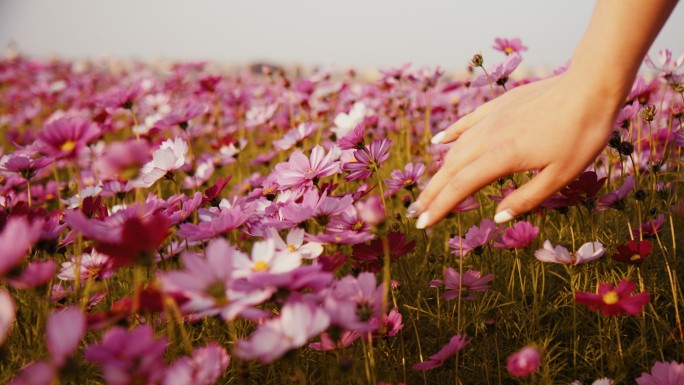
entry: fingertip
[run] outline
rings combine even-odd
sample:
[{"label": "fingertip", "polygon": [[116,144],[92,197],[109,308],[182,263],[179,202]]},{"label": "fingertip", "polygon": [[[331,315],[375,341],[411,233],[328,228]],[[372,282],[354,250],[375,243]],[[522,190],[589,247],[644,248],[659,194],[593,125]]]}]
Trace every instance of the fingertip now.
[{"label": "fingertip", "polygon": [[441,131],[432,137],[431,142],[433,144],[438,144],[442,142],[446,135],[446,131]]},{"label": "fingertip", "polygon": [[507,209],[497,213],[494,217],[494,219],[495,223],[500,224],[505,223],[515,218],[515,214],[514,213],[511,209]]}]

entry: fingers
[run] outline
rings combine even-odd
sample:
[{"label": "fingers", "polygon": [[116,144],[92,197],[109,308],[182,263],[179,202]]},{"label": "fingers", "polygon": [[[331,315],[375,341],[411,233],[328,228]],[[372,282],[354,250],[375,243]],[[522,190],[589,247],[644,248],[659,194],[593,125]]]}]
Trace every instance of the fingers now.
[{"label": "fingers", "polygon": [[420,200],[425,206],[416,223],[416,228],[422,229],[431,225],[439,221],[457,204],[475,192],[499,178],[509,174],[514,171],[507,164],[505,155],[493,152],[489,152],[470,163],[446,181],[439,190],[434,199],[422,201],[422,193]]},{"label": "fingers", "polygon": [[449,143],[455,140],[468,129],[478,123],[488,115],[491,109],[491,102],[482,105],[474,111],[462,117],[445,129],[434,136],[431,141],[433,144],[444,143],[442,144]]},{"label": "fingers", "polygon": [[563,169],[557,162],[545,168],[529,181],[511,193],[498,205],[494,219],[496,223],[503,223],[508,221],[539,206],[544,200],[568,184],[572,179],[572,177],[566,177],[568,171]]},{"label": "fingers", "polygon": [[444,160],[443,165],[439,171],[433,176],[425,188],[414,203],[407,209],[407,217],[414,217],[422,213],[445,187],[454,176],[467,165],[479,158],[482,153],[481,149],[476,145],[466,145],[462,140],[467,138],[461,138],[449,151]]}]

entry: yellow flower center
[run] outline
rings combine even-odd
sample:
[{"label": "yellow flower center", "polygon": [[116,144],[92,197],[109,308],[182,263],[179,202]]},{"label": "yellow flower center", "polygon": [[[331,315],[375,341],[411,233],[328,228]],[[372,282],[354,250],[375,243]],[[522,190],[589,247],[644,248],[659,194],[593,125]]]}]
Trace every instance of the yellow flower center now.
[{"label": "yellow flower center", "polygon": [[602,299],[604,303],[608,305],[612,305],[618,303],[619,301],[619,297],[617,293],[612,290],[603,295]]},{"label": "yellow flower center", "polygon": [[359,221],[358,221],[352,225],[352,229],[356,231],[358,231],[362,229],[364,225],[363,222]]},{"label": "yellow flower center", "polygon": [[270,268],[269,267],[268,263],[262,260],[255,262],[252,267],[252,270],[255,271],[266,271]]},{"label": "yellow flower center", "polygon": [[505,47],[504,51],[506,54],[510,54],[514,52],[514,50],[510,47]]},{"label": "yellow flower center", "polygon": [[67,140],[67,141],[63,143],[60,147],[60,150],[64,152],[69,152],[73,150],[75,148],[76,144],[77,143],[72,140]]},{"label": "yellow flower center", "polygon": [[414,183],[414,181],[412,179],[408,178],[403,181],[403,185],[406,186],[408,186]]},{"label": "yellow flower center", "polygon": [[296,246],[292,244],[288,244],[287,246],[290,252],[295,252],[297,250]]},{"label": "yellow flower center", "polygon": [[639,254],[635,254],[630,257],[631,262],[632,261],[636,261],[641,259],[641,256]]},{"label": "yellow flower center", "polygon": [[315,171],[311,168],[307,169],[305,173],[307,173],[307,174],[312,172]]}]

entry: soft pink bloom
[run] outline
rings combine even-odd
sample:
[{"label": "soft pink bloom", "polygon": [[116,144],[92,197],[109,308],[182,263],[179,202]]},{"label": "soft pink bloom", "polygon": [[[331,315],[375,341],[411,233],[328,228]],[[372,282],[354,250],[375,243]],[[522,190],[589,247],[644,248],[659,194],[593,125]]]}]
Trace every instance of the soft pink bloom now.
[{"label": "soft pink bloom", "polygon": [[25,267],[18,276],[7,277],[7,281],[14,287],[18,289],[32,289],[47,284],[53,277],[57,267],[57,263],[53,260],[47,260],[45,261],[35,261],[28,264]]},{"label": "soft pink bloom", "polygon": [[659,64],[655,64],[649,55],[646,56],[645,63],[650,67],[661,72],[661,75],[666,76],[672,75],[674,73],[684,64],[684,50],[676,60],[672,60],[672,54],[670,50],[666,49],[664,50],[660,50],[658,54],[658,58]]},{"label": "soft pink bloom", "polygon": [[354,160],[343,163],[342,170],[350,172],[343,178],[347,181],[350,181],[369,178],[373,172],[377,171],[388,158],[390,153],[389,148],[391,142],[387,139],[378,139],[372,141],[370,145],[366,146],[363,149],[354,151]]},{"label": "soft pink bloom", "polygon": [[37,134],[40,141],[40,151],[50,156],[57,158],[64,158],[75,159],[91,141],[99,137],[101,133],[99,127],[94,123],[90,121],[78,118],[68,118],[64,117],[53,121],[47,124],[42,131]]},{"label": "soft pink bloom", "polygon": [[207,105],[201,104],[191,104],[183,108],[178,108],[174,110],[164,118],[154,123],[155,127],[164,129],[171,128],[178,126],[183,129],[186,129],[190,120],[198,116],[205,114],[209,109]]},{"label": "soft pink bloom", "polygon": [[509,373],[514,377],[525,377],[530,375],[538,370],[541,363],[541,352],[537,348],[528,346],[514,353],[508,357],[506,366]]},{"label": "soft pink bloom", "polygon": [[7,291],[0,287],[0,347],[4,342],[5,340],[10,328],[14,322],[16,318],[16,307],[14,301],[12,297]]},{"label": "soft pink bloom", "polygon": [[78,307],[72,306],[57,312],[53,312],[48,315],[46,326],[46,334],[47,346],[52,358],[52,361],[57,367],[61,367],[69,356],[76,350],[86,330],[86,318]]},{"label": "soft pink bloom", "polygon": [[36,220],[30,221],[23,215],[18,217],[10,217],[0,232],[0,263],[0,277],[6,274],[23,261],[28,251],[38,240],[40,236],[43,224],[43,220]]},{"label": "soft pink bloom", "polygon": [[214,384],[227,368],[230,362],[230,357],[223,347],[214,342],[211,342],[203,347],[195,349],[191,357],[182,357],[166,370],[164,378],[162,382],[163,385],[209,385]]},{"label": "soft pink bloom", "polygon": [[523,45],[520,38],[509,39],[505,38],[495,38],[495,44],[492,48],[496,50],[504,53],[507,55],[514,53],[521,53],[527,50],[528,48],[527,46]]},{"label": "soft pink bloom", "polygon": [[465,334],[460,334],[452,337],[449,342],[445,345],[435,354],[429,357],[429,360],[412,365],[413,370],[419,370],[423,371],[435,368],[443,365],[446,360],[457,353],[470,343],[472,339]]},{"label": "soft pink bloom", "polygon": [[250,205],[241,205],[237,204],[230,207],[220,207],[217,212],[208,212],[206,216],[199,215],[201,222],[197,224],[189,223],[183,223],[179,225],[179,229],[176,235],[189,241],[194,241],[205,240],[217,237],[242,225],[250,218],[253,213],[253,207]]},{"label": "soft pink bloom", "polygon": [[362,220],[372,226],[376,226],[382,223],[385,219],[387,215],[380,196],[381,195],[369,195],[366,200],[356,202],[354,206],[358,209],[359,216]]},{"label": "soft pink bloom", "polygon": [[641,376],[636,379],[637,385],[684,385],[684,363],[679,363],[674,361],[668,362],[661,362],[659,361],[654,363],[650,373],[642,373]]},{"label": "soft pink bloom", "polygon": [[362,337],[362,334],[356,332],[345,330],[339,337],[338,341],[333,340],[329,332],[325,332],[321,333],[320,337],[320,342],[315,342],[309,343],[309,347],[315,350],[324,351],[331,351],[348,347],[359,338]]},{"label": "soft pink bloom", "polygon": [[219,314],[226,320],[234,319],[243,312],[250,310],[252,306],[259,304],[271,297],[276,288],[269,287],[254,289],[248,291],[236,290],[233,286],[235,281],[233,264],[235,258],[248,259],[243,253],[231,246],[224,239],[220,238],[209,243],[206,250],[206,258],[193,253],[184,253],[181,259],[186,270],[171,271],[164,274],[160,277],[163,291],[172,295],[177,295],[188,299],[180,307],[182,311],[192,314],[194,318]]},{"label": "soft pink bloom", "polygon": [[336,283],[325,298],[324,306],[327,312],[331,315],[332,323],[346,329],[361,332],[365,332],[374,330],[379,326],[370,322],[373,317],[379,319],[383,316],[382,305],[384,282],[376,286],[376,279],[375,274],[367,272],[362,272],[357,278],[349,275],[342,278]]},{"label": "soft pink bloom", "polygon": [[286,151],[293,147],[298,143],[302,141],[312,135],[318,128],[318,124],[314,123],[301,123],[296,127],[287,131],[282,138],[273,141],[273,146],[277,149],[281,151]]},{"label": "soft pink bloom", "polygon": [[[93,250],[89,253],[85,253],[80,256],[80,267],[79,271],[80,279],[83,280],[91,279],[98,280],[106,279],[112,276],[115,271],[111,257]],[[69,261],[62,263],[62,267],[60,272],[57,277],[62,280],[72,281],[75,280],[75,271],[77,264],[78,256],[71,256]]]},{"label": "soft pink bloom", "polygon": [[51,164],[54,160],[47,157],[42,157],[35,159],[33,159],[23,155],[18,155],[11,154],[0,157],[0,173],[14,173],[29,181],[34,177],[37,171]]},{"label": "soft pink bloom", "polygon": [[647,292],[643,292],[633,295],[631,293],[637,285],[629,279],[622,279],[616,287],[608,283],[601,283],[598,288],[598,294],[575,291],[575,302],[588,306],[593,311],[600,311],[606,316],[613,316],[626,313],[632,315],[638,315],[642,314],[644,306],[649,302],[650,296]]},{"label": "soft pink bloom", "polygon": [[533,243],[539,231],[539,228],[525,221],[515,222],[513,226],[505,229],[501,237],[494,241],[493,247],[498,248],[507,248],[512,249],[525,248]]},{"label": "soft pink bloom", "polygon": [[270,362],[280,357],[290,350],[304,346],[313,337],[324,331],[330,323],[330,316],[320,308],[305,302],[292,302],[284,304],[280,312],[280,317],[268,320],[261,324],[248,340],[241,340],[237,342],[235,354],[244,359],[258,359],[264,362]]},{"label": "soft pink bloom", "polygon": [[471,86],[487,86],[491,83],[503,86],[508,80],[509,75],[515,70],[522,61],[522,57],[516,52],[506,56],[503,63],[498,64],[488,70],[488,75],[482,74],[477,78],[471,82]]},{"label": "soft pink bloom", "polygon": [[332,175],[339,171],[339,164],[336,160],[339,151],[331,150],[326,154],[322,146],[315,146],[311,151],[311,155],[308,159],[301,151],[296,151],[291,154],[288,163],[280,163],[275,166],[275,172],[277,183],[284,187],[298,188],[305,187],[312,187],[314,182],[319,180],[320,178]]},{"label": "soft pink bloom", "polygon": [[422,163],[407,163],[405,166],[405,171],[399,170],[393,170],[391,173],[391,179],[386,179],[387,185],[391,193],[394,194],[403,188],[410,191],[417,185],[425,170],[425,165]]},{"label": "soft pink bloom", "polygon": [[475,250],[476,254],[480,253],[482,247],[497,237],[499,233],[499,228],[493,220],[485,219],[480,224],[480,226],[474,226],[470,228],[464,237],[456,236],[450,239],[448,243],[449,247],[454,249],[453,254],[464,256],[469,252]]},{"label": "soft pink bloom", "polygon": [[577,265],[589,262],[600,258],[606,252],[602,244],[598,242],[589,242],[582,245],[572,257],[565,247],[559,245],[554,248],[550,241],[546,240],[542,249],[535,250],[535,256],[539,261],[546,262]]},{"label": "soft pink bloom", "polygon": [[632,231],[632,237],[636,238],[645,237],[653,237],[656,233],[660,231],[664,223],[664,214],[660,214],[657,218],[649,220],[642,224],[637,228]]},{"label": "soft pink bloom", "polygon": [[631,176],[627,176],[623,184],[620,188],[609,193],[599,198],[596,203],[597,209],[599,211],[605,210],[611,207],[613,208],[620,209],[624,208],[623,202],[628,193],[634,189],[635,185],[635,179]]},{"label": "soft pink bloom", "polygon": [[454,269],[448,266],[445,271],[444,278],[445,292],[444,297],[447,301],[457,299],[460,295],[464,300],[473,301],[475,298],[475,293],[479,293],[484,292],[491,287],[491,282],[495,276],[492,273],[482,277],[480,271],[466,270],[462,276]]},{"label": "soft pink bloom", "polygon": [[274,241],[275,251],[282,254],[291,255],[293,259],[314,259],[324,252],[321,243],[311,242],[304,244],[304,239],[305,231],[300,228],[292,228],[288,233],[285,240],[283,240],[274,228],[268,228],[267,231],[268,237]]},{"label": "soft pink bloom", "polygon": [[364,146],[364,141],[365,125],[362,123],[358,123],[354,129],[343,137],[338,139],[337,143],[341,150],[362,149]]},{"label": "soft pink bloom", "polygon": [[100,366],[107,383],[113,385],[128,385],[134,383],[151,383],[161,380],[164,372],[164,363],[163,356],[167,343],[165,339],[155,339],[152,327],[144,324],[129,332],[123,327],[114,327],[106,331],[101,342],[90,345],[84,350],[84,355],[87,360]]},{"label": "soft pink bloom", "polygon": [[56,369],[51,363],[43,361],[38,361],[30,364],[23,368],[19,374],[10,381],[7,385],[52,385],[57,374]]}]

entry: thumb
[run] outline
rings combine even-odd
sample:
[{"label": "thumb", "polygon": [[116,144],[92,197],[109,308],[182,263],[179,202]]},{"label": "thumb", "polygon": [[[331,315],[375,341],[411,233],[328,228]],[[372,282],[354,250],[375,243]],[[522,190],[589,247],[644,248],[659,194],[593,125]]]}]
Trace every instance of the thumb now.
[{"label": "thumb", "polygon": [[529,181],[505,197],[498,205],[494,219],[495,223],[504,223],[539,206],[545,200],[553,194],[565,186],[572,179],[567,177],[567,170],[563,170],[560,166],[554,164],[546,167],[533,178]]}]

